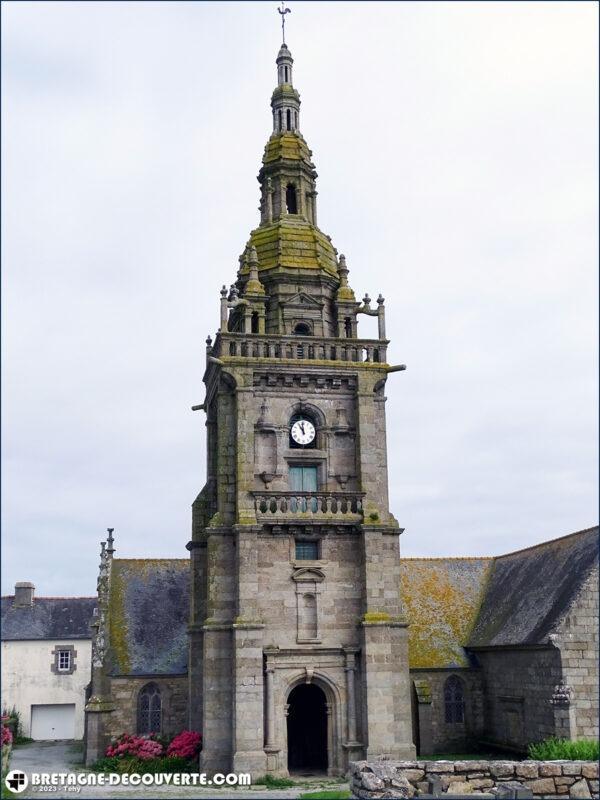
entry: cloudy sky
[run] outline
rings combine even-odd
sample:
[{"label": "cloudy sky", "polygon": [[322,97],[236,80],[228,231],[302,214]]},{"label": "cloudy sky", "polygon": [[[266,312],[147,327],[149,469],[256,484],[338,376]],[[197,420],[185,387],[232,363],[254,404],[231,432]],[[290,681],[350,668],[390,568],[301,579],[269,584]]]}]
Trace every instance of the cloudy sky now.
[{"label": "cloudy sky", "polygon": [[[597,502],[598,6],[594,3],[291,3],[287,38],[295,60],[295,83],[302,96],[302,127],[319,171],[319,223],[347,258],[354,290],[387,297],[390,361],[408,366],[387,381],[391,507],[406,532],[400,542],[405,555],[476,555],[506,552],[587,527],[597,522]],[[34,580],[39,595],[94,594],[99,547],[107,526],[116,527],[118,556],[187,556],[191,504],[206,475],[204,417],[189,410],[203,397],[204,339],[218,327],[220,285],[234,280],[238,256],[258,218],[258,168],[271,125],[269,105],[281,32],[275,2],[2,3],[3,592],[17,580]]]}]

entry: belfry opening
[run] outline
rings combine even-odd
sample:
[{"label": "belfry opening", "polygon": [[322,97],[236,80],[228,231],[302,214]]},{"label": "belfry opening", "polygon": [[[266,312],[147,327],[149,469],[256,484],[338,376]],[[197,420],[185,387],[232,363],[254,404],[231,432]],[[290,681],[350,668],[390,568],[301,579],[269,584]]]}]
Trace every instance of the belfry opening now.
[{"label": "belfry opening", "polygon": [[287,732],[288,736],[288,769],[290,773],[307,773],[312,774],[327,771],[328,765],[327,728],[327,708],[326,697],[322,689],[314,684],[305,683],[293,688],[288,697]]}]

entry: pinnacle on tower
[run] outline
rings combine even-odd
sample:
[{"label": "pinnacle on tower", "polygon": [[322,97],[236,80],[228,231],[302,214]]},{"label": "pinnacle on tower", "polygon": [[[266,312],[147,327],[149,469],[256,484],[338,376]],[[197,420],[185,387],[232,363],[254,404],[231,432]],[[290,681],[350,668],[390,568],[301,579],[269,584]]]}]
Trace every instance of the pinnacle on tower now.
[{"label": "pinnacle on tower", "polygon": [[278,85],[272,94],[271,105],[273,116],[273,134],[280,134],[288,132],[299,133],[299,118],[300,96],[292,83],[292,74],[293,58],[287,45],[283,43],[276,58]]}]

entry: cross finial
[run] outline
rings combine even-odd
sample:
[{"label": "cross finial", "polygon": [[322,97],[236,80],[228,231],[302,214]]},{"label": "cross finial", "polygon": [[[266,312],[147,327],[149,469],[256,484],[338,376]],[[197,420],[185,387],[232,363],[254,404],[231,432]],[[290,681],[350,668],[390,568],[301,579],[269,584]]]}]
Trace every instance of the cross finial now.
[{"label": "cross finial", "polygon": [[282,41],[285,45],[285,16],[287,13],[291,13],[291,9],[285,7],[285,3],[284,0],[281,0],[281,8],[278,8],[278,12],[281,16],[282,26]]}]

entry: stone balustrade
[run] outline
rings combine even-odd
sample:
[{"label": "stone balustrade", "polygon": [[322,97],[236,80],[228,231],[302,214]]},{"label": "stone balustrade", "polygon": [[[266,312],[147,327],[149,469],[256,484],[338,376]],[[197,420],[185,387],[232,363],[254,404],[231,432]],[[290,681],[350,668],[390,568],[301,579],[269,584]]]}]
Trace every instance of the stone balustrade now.
[{"label": "stone balustrade", "polygon": [[599,797],[598,763],[583,761],[388,761],[352,761],[349,770],[351,796],[360,800],[403,798],[417,797],[470,796],[502,798],[588,798]]},{"label": "stone balustrade", "polygon": [[385,363],[387,358],[387,340],[372,340],[293,336],[283,336],[237,333],[219,333],[210,351],[210,355],[217,357],[232,357],[259,358],[275,360],[305,360],[359,363]]},{"label": "stone balustrade", "polygon": [[261,518],[284,519],[311,518],[310,519],[333,517],[333,519],[356,520],[362,519],[362,493],[336,492],[299,492],[274,491],[270,492],[254,492],[256,514]]}]

